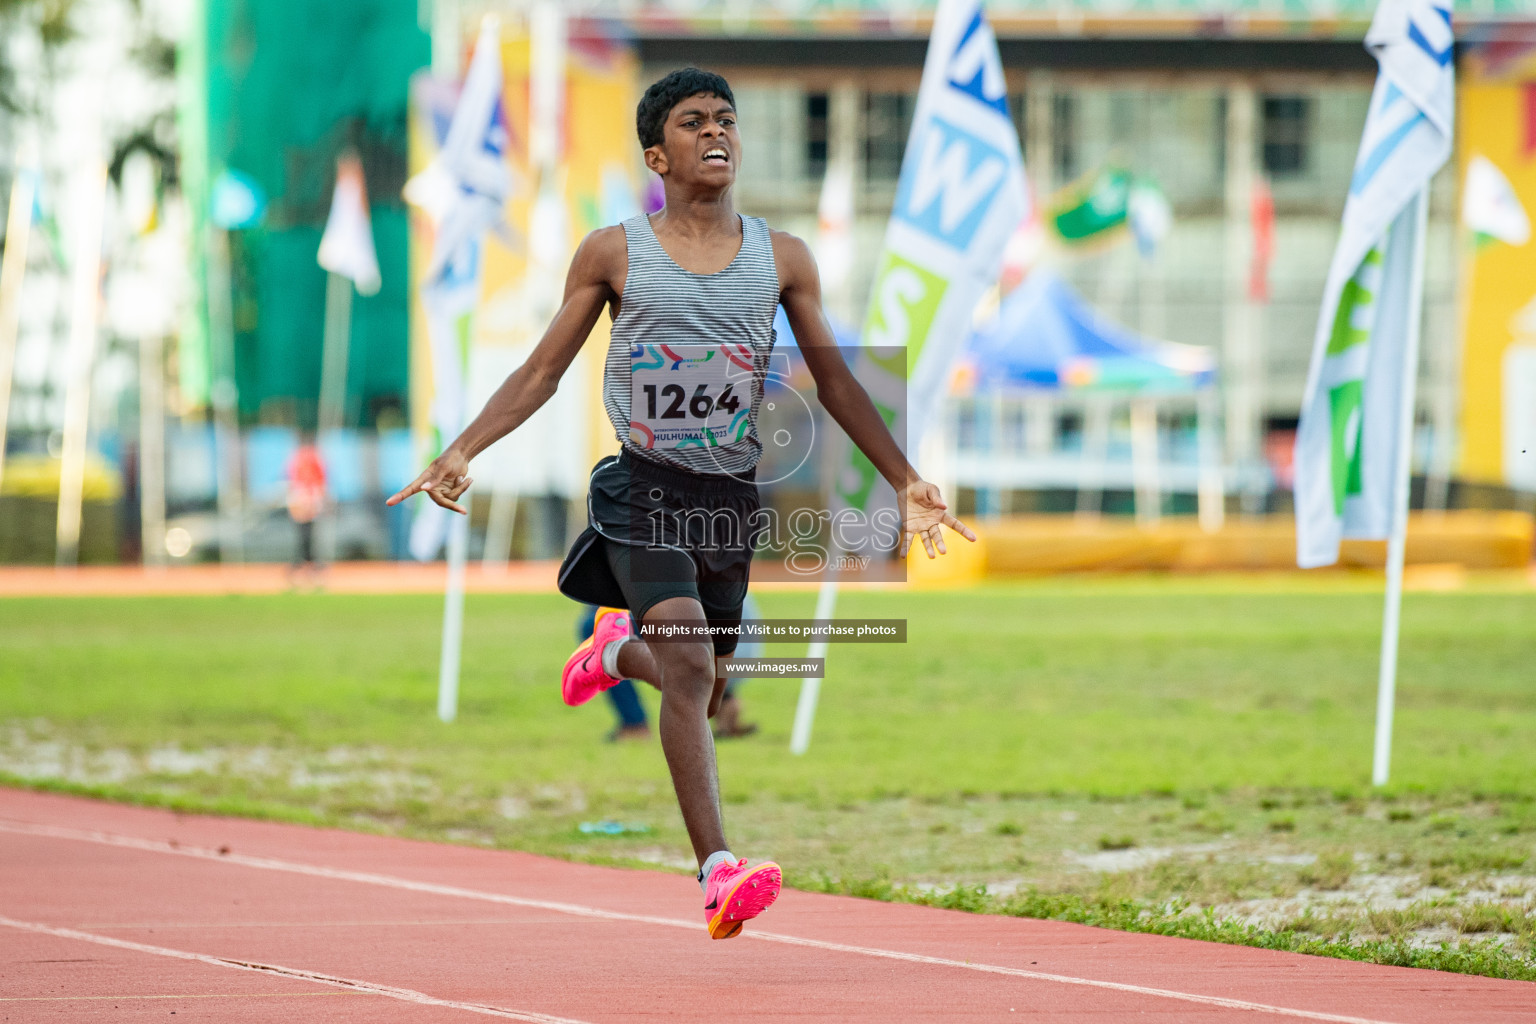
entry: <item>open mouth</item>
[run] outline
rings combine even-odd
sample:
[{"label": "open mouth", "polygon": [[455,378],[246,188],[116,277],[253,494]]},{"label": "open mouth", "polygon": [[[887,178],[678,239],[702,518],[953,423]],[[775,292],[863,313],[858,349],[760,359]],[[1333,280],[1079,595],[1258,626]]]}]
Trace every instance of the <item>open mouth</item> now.
[{"label": "open mouth", "polygon": [[724,166],[729,164],[729,156],[726,150],[717,146],[705,152],[702,159],[706,163],[714,165]]}]

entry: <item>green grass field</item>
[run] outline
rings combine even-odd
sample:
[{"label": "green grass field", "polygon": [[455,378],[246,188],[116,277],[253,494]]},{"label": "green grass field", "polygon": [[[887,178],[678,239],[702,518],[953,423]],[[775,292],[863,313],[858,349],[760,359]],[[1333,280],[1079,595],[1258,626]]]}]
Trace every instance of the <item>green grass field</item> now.
[{"label": "green grass field", "polygon": [[[1491,967],[1450,960],[1431,964],[1525,976],[1535,932],[1530,914],[1536,871],[1536,599],[1528,587],[1410,595],[1405,600],[1393,784],[1382,794],[1368,788],[1381,605],[1379,582],[1363,575],[1255,579],[1080,578],[951,592],[847,593],[839,616],[908,618],[908,644],[834,646],[811,753],[797,759],[786,750],[798,682],[755,680],[742,692],[760,734],[719,748],[727,821],[738,854],[779,858],[796,884],[994,909],[1159,929],[1203,906],[1272,935],[1311,936],[1334,952],[1419,963],[1401,950],[1494,936],[1514,958]],[[604,703],[569,710],[558,699],[558,671],[573,642],[574,605],[557,596],[473,596],[468,601],[460,720],[444,726],[434,716],[440,598],[300,596],[207,598],[0,600],[0,774],[27,784],[65,786],[127,798],[503,845],[585,859],[684,865],[688,853],[658,744],[602,744],[610,720]],[[765,616],[808,617],[814,595],[771,592],[760,597]],[[1358,916],[1321,916],[1306,895],[1355,893]],[[576,824],[606,817],[647,827],[635,836],[589,837]],[[1398,943],[1399,954],[1360,954],[1369,943]]]}]

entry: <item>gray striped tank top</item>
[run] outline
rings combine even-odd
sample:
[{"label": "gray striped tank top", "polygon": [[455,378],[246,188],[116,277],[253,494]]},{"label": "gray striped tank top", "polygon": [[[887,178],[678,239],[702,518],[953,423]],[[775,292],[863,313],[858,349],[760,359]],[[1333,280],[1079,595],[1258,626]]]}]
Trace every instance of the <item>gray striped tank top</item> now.
[{"label": "gray striped tank top", "polygon": [[[643,458],[703,474],[741,474],[754,469],[763,448],[757,434],[757,419],[775,336],[773,323],[779,299],[779,286],[769,227],[763,219],[742,216],[743,238],[739,253],[725,269],[711,275],[685,271],[663,250],[645,214],[624,221],[628,258],[627,274],[605,364],[603,390],[605,409],[622,445]],[[752,369],[735,371],[735,384],[713,416],[730,418],[729,430],[703,431],[703,440],[667,441],[658,426],[695,427],[703,419],[688,420],[690,403],[695,415],[710,405],[698,396],[720,397],[720,384],[701,385],[686,377],[689,388],[668,388],[658,369],[663,360],[690,352],[707,354],[711,347],[728,349],[734,363]],[[641,395],[642,408],[631,410],[636,394]]]}]

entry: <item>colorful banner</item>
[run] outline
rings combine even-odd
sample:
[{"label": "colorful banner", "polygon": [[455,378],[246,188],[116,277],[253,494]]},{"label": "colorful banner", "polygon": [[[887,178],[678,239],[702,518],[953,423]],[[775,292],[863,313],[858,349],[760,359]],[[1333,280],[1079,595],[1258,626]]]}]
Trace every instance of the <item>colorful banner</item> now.
[{"label": "colorful banner", "polygon": [[1536,39],[1509,37],[1465,47],[1463,63],[1464,81],[1458,97],[1459,176],[1463,189],[1464,232],[1461,254],[1462,360],[1457,476],[1473,482],[1536,490],[1536,371],[1536,244],[1530,244],[1527,212],[1536,210]]},{"label": "colorful banner", "polygon": [[[558,305],[569,255],[586,233],[638,213],[636,170],[640,151],[634,132],[633,113],[637,97],[638,63],[631,45],[605,35],[601,25],[578,21],[566,43],[563,111],[559,117],[558,164],[553,181],[543,181],[529,154],[534,128],[531,105],[532,43],[524,25],[504,24],[500,41],[503,80],[501,102],[507,138],[504,166],[514,185],[502,210],[511,229],[504,238],[492,232],[481,247],[476,294],[478,309],[463,338],[468,368],[466,404],[474,410],[531,352]],[[475,459],[475,493],[583,494],[588,472],[595,459],[618,449],[600,399],[602,365],[611,326],[603,315],[551,400],[517,431]],[[415,82],[411,129],[412,170],[425,169],[435,152],[434,137],[443,135],[457,89],[451,84],[423,76]],[[426,306],[413,302],[412,426],[424,433],[430,430],[425,414],[433,402]],[[420,280],[433,239],[429,217],[413,221],[413,264]],[[551,222],[560,238],[542,237],[539,250],[528,244]],[[564,207],[552,218],[548,199],[552,192]],[[541,192],[547,201],[535,211]]]},{"label": "colorful banner", "polygon": [[[905,365],[855,367],[855,372],[895,431],[901,431],[902,390],[905,383],[907,455],[915,461],[916,448],[940,399],[951,367],[982,292],[997,280],[1004,247],[1028,211],[1024,170],[1018,135],[1009,116],[1004,76],[993,32],[977,0],[940,0],[896,195],[874,283],[863,337],[865,360],[877,361],[882,353],[905,351]],[[836,499],[850,507],[866,509],[876,476],[873,466],[849,445],[850,457],[835,480]]]},{"label": "colorful banner", "polygon": [[[564,75],[554,171],[547,176],[532,152],[538,134],[532,102],[534,58],[532,40],[522,29],[508,25],[501,47],[507,82],[504,99],[512,141],[508,157],[514,177],[527,183],[508,204],[508,218],[525,245],[505,246],[493,241],[486,246],[481,309],[475,325],[471,400],[480,402],[529,355],[558,309],[570,258],[585,235],[640,212],[638,178],[641,151],[635,134],[634,113],[638,95],[639,62],[630,43],[607,35],[602,24],[572,20],[565,46]],[[606,314],[599,319],[552,399],[518,430],[477,459],[475,480],[505,491],[579,498],[586,490],[589,471],[597,458],[617,451],[618,443],[601,401],[602,366],[612,327]]]},{"label": "colorful banner", "polygon": [[1401,447],[1412,442],[1402,429],[1405,402],[1412,402],[1418,322],[1422,312],[1423,206],[1429,181],[1450,155],[1454,104],[1454,71],[1450,0],[1383,0],[1365,42],[1380,66],[1344,211],[1342,231],[1327,278],[1295,448],[1298,564],[1305,569],[1335,563],[1341,537],[1385,539],[1401,511],[1395,507],[1395,482]]},{"label": "colorful banner", "polygon": [[[483,240],[488,231],[504,227],[503,212],[512,184],[506,167],[507,133],[501,105],[502,73],[498,24],[488,17],[480,33],[465,81],[454,105],[439,151],[423,171],[412,177],[405,187],[405,198],[429,217],[433,230],[431,253],[420,289],[430,353],[432,376],[430,458],[462,431],[468,419],[466,374],[471,323],[478,302]],[[418,500],[410,537],[411,552],[419,561],[436,557],[448,535],[447,512],[438,505]]]}]

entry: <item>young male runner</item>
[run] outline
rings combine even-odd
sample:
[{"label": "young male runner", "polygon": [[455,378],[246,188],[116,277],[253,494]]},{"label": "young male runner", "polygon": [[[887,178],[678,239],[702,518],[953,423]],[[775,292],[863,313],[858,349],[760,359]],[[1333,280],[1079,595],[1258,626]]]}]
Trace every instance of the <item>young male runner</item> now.
[{"label": "young male runner", "polygon": [[[708,721],[719,707],[726,681],[715,661],[734,652],[736,641],[715,632],[713,643],[644,641],[630,624],[682,623],[697,631],[739,624],[759,522],[754,469],[762,450],[755,425],[771,350],[775,307],[782,303],[823,406],[897,493],[902,519],[901,554],[919,537],[930,558],[945,551],[941,525],[976,539],[948,510],[936,487],[918,477],[843,359],[822,309],[817,269],[804,241],[735,212],[731,192],[742,153],[731,90],[723,77],[692,68],[671,73],[648,88],[637,109],[637,129],[646,164],[664,182],[665,209],[589,233],[572,259],[561,308],[528,360],[509,376],[466,430],[389,504],[419,492],[461,514],[470,459],[519,426],[547,401],[606,306],[614,320],[602,387],[605,406],[623,449],[593,468],[588,501],[589,524],[560,568],[559,589],[575,599],[601,605],[593,635],[573,652],[562,675],[562,696],[579,705],[623,678],[647,680],[663,692],[657,723],[679,805],[698,862],[711,938],[730,938],[775,900],[781,872],[771,861],[751,867],[731,855],[723,832],[713,743]],[[734,378],[718,377],[717,367],[730,362],[740,369]]]}]

